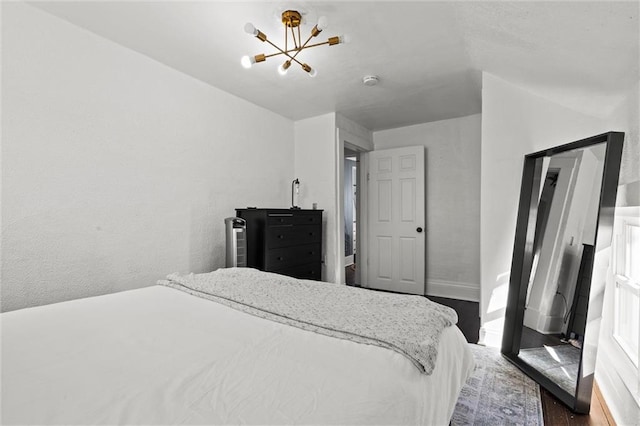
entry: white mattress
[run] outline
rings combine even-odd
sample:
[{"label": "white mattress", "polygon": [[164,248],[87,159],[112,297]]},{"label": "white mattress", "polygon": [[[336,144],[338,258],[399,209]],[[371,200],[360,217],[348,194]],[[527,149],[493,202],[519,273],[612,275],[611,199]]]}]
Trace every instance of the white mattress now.
[{"label": "white mattress", "polygon": [[136,290],[6,313],[1,315],[2,339],[2,424],[429,424],[448,424],[460,389],[473,368],[473,357],[458,327],[447,327],[441,338],[436,368],[430,376],[424,375],[404,356],[388,349],[341,340],[258,318],[167,287],[154,286]]}]

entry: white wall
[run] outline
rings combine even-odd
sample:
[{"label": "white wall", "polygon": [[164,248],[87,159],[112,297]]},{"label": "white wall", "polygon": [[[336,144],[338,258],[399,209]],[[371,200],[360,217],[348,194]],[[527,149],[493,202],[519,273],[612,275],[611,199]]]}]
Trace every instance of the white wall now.
[{"label": "white wall", "polygon": [[[626,368],[630,363],[628,358],[622,353],[613,338],[613,327],[615,312],[615,281],[612,268],[610,268],[607,275],[600,337],[595,376],[614,418],[618,424],[640,424],[640,406],[633,399],[632,393],[624,382],[633,383],[633,374]],[[626,132],[622,160],[614,223],[614,238],[624,222],[638,223],[640,208],[640,133],[639,129],[640,113],[639,103],[640,97],[640,85],[636,85],[629,93],[625,101],[618,106],[608,120],[611,127]],[[635,370],[635,390],[640,393],[640,374]],[[612,259],[610,266],[614,264]]]},{"label": "white wall", "polygon": [[234,207],[288,205],[289,185],[293,175],[293,122],[196,80],[147,58],[25,4],[5,2],[2,6],[2,63],[3,67],[2,152],[2,310],[10,310],[151,285],[170,272],[209,271],[224,265],[224,218],[235,214]]},{"label": "white wall", "polygon": [[344,257],[344,248],[339,252],[340,243],[336,236],[342,234],[342,229],[338,229],[337,210],[337,194],[339,190],[337,186],[336,153],[336,119],[335,114],[331,113],[295,122],[295,177],[300,178],[300,191],[298,205],[305,209],[311,209],[314,202],[318,208],[323,210],[323,253],[324,261],[322,279],[331,282],[336,282],[336,259],[338,255]]},{"label": "white wall", "polygon": [[640,178],[640,84],[636,84],[636,86],[630,90],[626,98],[614,111],[608,119],[608,123],[610,127],[626,132],[622,158],[619,184],[624,187],[622,196],[620,199],[621,205],[632,206],[636,206],[640,205],[640,188],[638,185]]},{"label": "white wall", "polygon": [[480,156],[481,114],[375,132],[373,136],[375,150],[417,145],[426,147],[426,225],[427,239],[426,259],[427,294],[432,295],[478,301],[480,295]]},{"label": "white wall", "polygon": [[480,305],[481,319],[481,340],[486,344],[499,347],[501,342],[510,271],[524,155],[530,153],[609,131],[605,121],[576,112],[524,90],[488,73],[483,73],[483,105],[482,122],[480,235],[481,239],[481,301]]},{"label": "white wall", "polygon": [[369,151],[373,150],[373,139],[372,132],[359,124],[345,117],[341,113],[336,113],[336,126],[343,135],[343,139],[360,150],[365,151]]}]

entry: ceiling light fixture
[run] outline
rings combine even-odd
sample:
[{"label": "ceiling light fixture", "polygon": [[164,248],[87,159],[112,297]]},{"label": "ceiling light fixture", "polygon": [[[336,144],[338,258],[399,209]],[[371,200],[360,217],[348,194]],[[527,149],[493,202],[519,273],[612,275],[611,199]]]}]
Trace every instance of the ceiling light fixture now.
[{"label": "ceiling light fixture", "polygon": [[309,44],[312,38],[317,37],[328,25],[327,18],[323,16],[319,18],[306,41],[302,42],[300,27],[303,18],[300,12],[293,10],[287,10],[282,13],[282,22],[284,26],[284,48],[281,48],[269,40],[266,35],[259,30],[251,23],[247,23],[244,28],[247,33],[254,36],[263,42],[266,42],[275,48],[278,52],[271,54],[260,54],[253,56],[243,56],[240,63],[246,68],[251,68],[253,64],[264,61],[268,58],[280,55],[283,55],[288,59],[277,68],[280,75],[286,75],[288,70],[293,62],[299,64],[304,71],[311,77],[315,77],[317,73],[316,69],[305,63],[300,62],[297,57],[302,50],[317,46],[326,45],[330,46],[348,42],[348,38],[344,36],[339,36],[330,37],[327,41],[311,44]]}]

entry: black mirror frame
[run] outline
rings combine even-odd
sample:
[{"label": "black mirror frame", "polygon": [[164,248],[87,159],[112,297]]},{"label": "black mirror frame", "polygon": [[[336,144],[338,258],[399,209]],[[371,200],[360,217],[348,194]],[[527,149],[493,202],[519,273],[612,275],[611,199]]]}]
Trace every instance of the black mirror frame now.
[{"label": "black mirror frame", "polygon": [[[623,131],[606,133],[526,155],[524,161],[513,254],[501,352],[506,358],[570,408],[575,413],[588,413],[590,409],[591,397],[596,356],[595,352],[586,357],[583,349],[579,366],[576,393],[572,395],[540,372],[524,362],[518,357],[521,339],[527,290],[533,257],[532,251],[539,190],[541,182],[542,159],[553,155],[606,142],[603,174],[597,223],[595,255],[611,244],[615,205],[624,137]],[[598,330],[587,324],[585,337]],[[584,370],[591,373],[582,378]],[[594,307],[589,306],[589,312]]]}]

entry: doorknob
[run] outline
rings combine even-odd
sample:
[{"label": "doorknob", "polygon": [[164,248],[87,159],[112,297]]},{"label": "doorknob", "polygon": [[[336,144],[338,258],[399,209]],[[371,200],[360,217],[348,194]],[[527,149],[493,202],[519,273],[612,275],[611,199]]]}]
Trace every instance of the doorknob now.
[{"label": "doorknob", "polygon": [[419,227],[415,230],[419,233],[421,233],[423,231],[422,227]]}]

